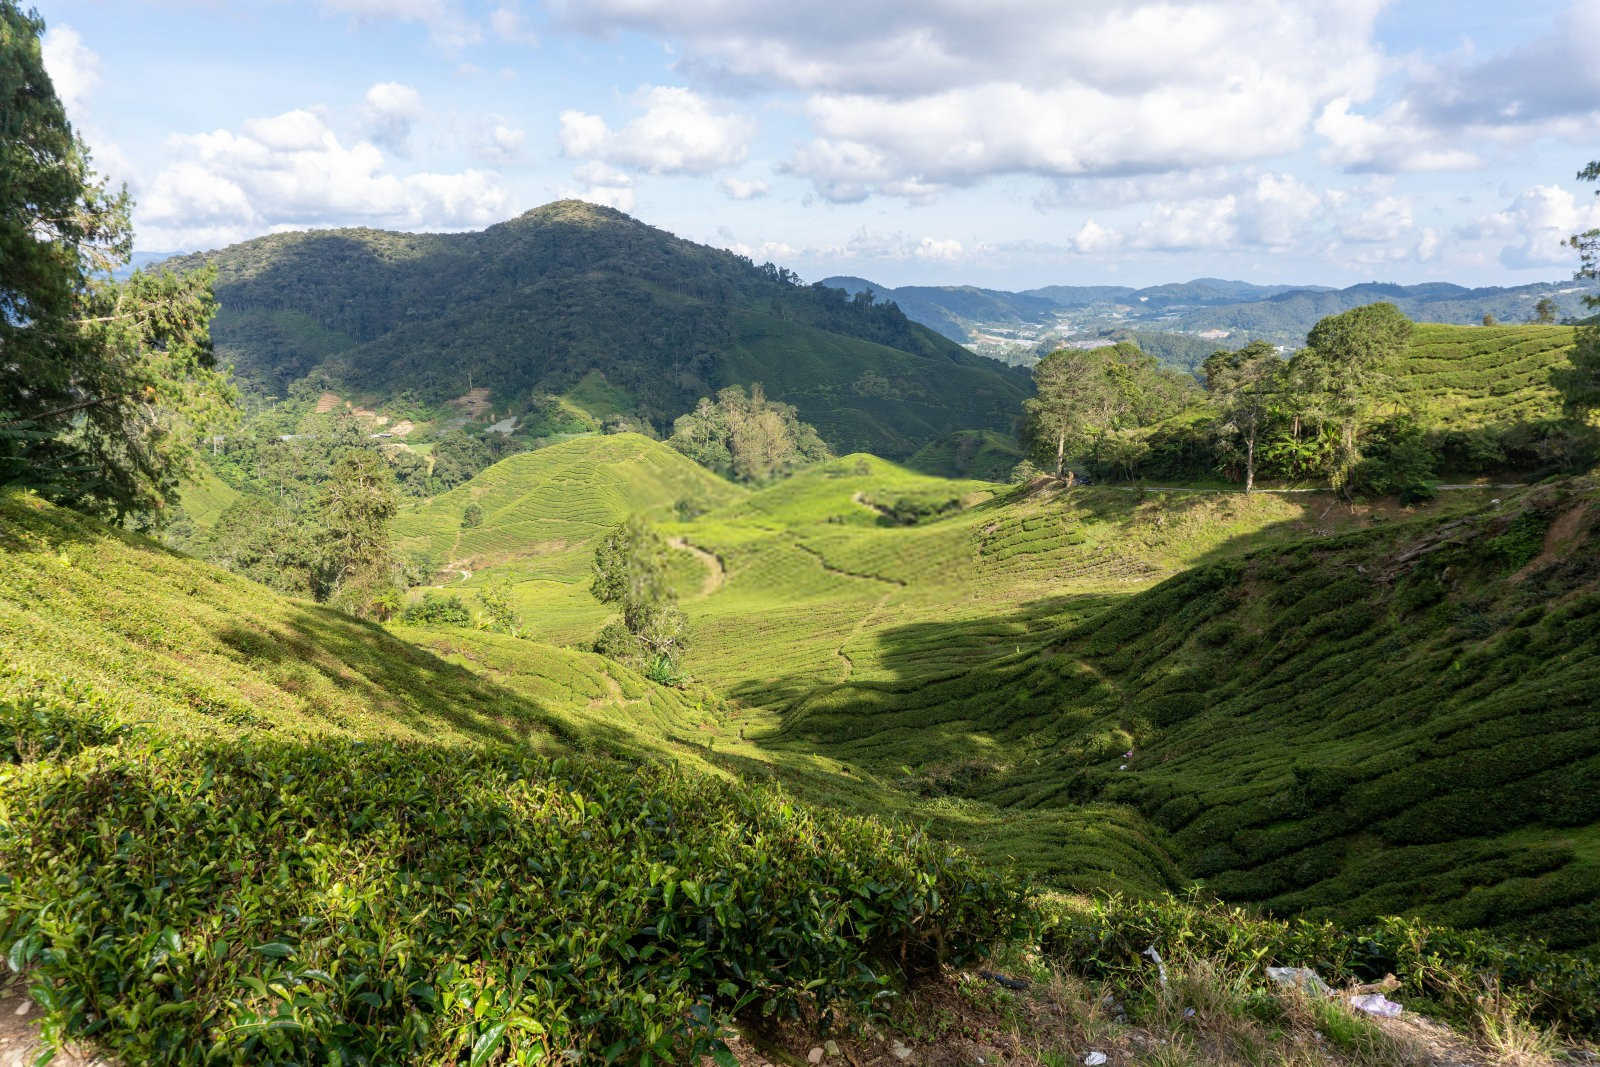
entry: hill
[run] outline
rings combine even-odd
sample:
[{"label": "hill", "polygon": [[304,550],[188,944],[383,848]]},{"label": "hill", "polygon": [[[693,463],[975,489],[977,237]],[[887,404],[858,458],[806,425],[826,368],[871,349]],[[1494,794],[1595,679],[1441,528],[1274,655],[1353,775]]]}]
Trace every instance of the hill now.
[{"label": "hill", "polygon": [[1466,327],[1423,323],[1414,328],[1406,358],[1393,370],[1395,395],[1408,409],[1420,412],[1428,425],[1451,429],[1535,422],[1561,416],[1561,396],[1552,384],[1552,371],[1569,366],[1574,339],[1573,327],[1528,325]]},{"label": "hill", "polygon": [[1561,317],[1582,316],[1584,288],[1575,282],[1539,283],[1513,287],[1470,288],[1444,283],[1405,285],[1366,283],[1339,289],[1315,286],[1264,285],[1205,278],[1142,288],[1115,286],[1049,286],[1017,293],[959,286],[884,288],[861,278],[835,277],[820,282],[853,293],[871,289],[881,299],[894,301],[911,318],[968,347],[1003,361],[1029,364],[1054,347],[1132,336],[1172,365],[1191,370],[1209,351],[1261,338],[1291,349],[1301,347],[1310,328],[1321,318],[1372,302],[1389,301],[1415,321],[1477,326],[1487,313],[1506,323],[1526,323],[1541,297],[1554,299]]},{"label": "hill", "polygon": [[[1600,768],[1600,730],[1593,718],[1593,693],[1599,690],[1600,492],[1592,481],[1556,484],[1450,519],[1383,524],[1346,535],[1278,543],[1241,557],[1227,551],[1136,596],[1106,601],[1076,624],[1059,627],[1040,650],[967,670],[923,674],[906,666],[918,650],[946,647],[959,628],[929,620],[884,627],[878,638],[890,680],[861,679],[789,705],[780,734],[785,744],[816,748],[880,773],[904,759],[912,734],[926,785],[980,804],[1033,813],[1085,803],[1124,805],[1148,820],[1179,870],[1229,900],[1257,902],[1281,913],[1360,919],[1394,910],[1589,947],[1600,941],[1600,811],[1594,801]],[[1030,629],[1039,623],[1015,610],[959,629]]]},{"label": "hill", "polygon": [[671,733],[703,726],[708,712],[597,657],[515,641],[515,690],[339,613],[306,605],[28,497],[0,496],[0,796],[0,921],[11,969],[27,971],[50,1037],[91,1038],[123,1063],[485,1062],[514,1050],[526,1062],[731,1062],[724,1039],[736,1013],[783,1016],[818,1003],[860,1011],[922,974],[965,961],[1014,934],[1024,903],[1014,887],[939,844],[874,823],[808,811],[768,788],[729,783],[669,760],[643,767],[607,756],[695,752]]},{"label": "hill", "polygon": [[785,272],[677,238],[608,208],[561,200],[475,234],[406,234],[357,229],[276,234],[210,253],[168,261],[176,269],[215,264],[220,310],[212,329],[219,352],[245,378],[277,392],[312,373],[337,390],[371,401],[443,402],[485,388],[493,411],[516,414],[528,409],[534,394],[562,394],[598,372],[634,413],[664,429],[699,398],[727,385],[762,382],[772,398],[794,404],[837,450],[865,449],[905,456],[927,441],[959,427],[1006,427],[1029,386],[1026,376],[978,357],[884,305],[846,299],[838,290],[801,286]]},{"label": "hill", "polygon": [[[1543,931],[1569,946],[1600,943],[1600,916],[1583,902],[1600,889],[1591,838],[1600,819],[1579,796],[1600,750],[1600,731],[1583,717],[1600,662],[1593,654],[1595,488],[1584,481],[1508,495],[1490,490],[1448,494],[1425,510],[1343,505],[1330,495],[1143,494],[1111,487],[1052,491],[923,476],[867,456],[846,456],[663,529],[686,546],[678,565],[713,570],[715,582],[678,578],[695,637],[689,666],[701,683],[734,701],[737,739],[724,733],[714,757],[729,767],[770,767],[803,796],[921,819],[987,857],[1014,862],[1054,885],[1148,891],[1200,878],[1228,899],[1349,920],[1396,911],[1516,933]],[[519,607],[546,640],[582,645],[605,619],[583,593],[589,546],[497,560],[462,585],[509,578]]]}]

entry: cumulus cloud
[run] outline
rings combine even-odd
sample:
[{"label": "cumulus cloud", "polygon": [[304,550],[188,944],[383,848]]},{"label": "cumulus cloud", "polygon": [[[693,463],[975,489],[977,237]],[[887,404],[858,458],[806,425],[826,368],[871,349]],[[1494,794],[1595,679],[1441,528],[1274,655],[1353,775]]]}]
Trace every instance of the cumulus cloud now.
[{"label": "cumulus cloud", "polygon": [[75,29],[65,24],[48,27],[41,44],[42,59],[59,98],[65,107],[70,120],[77,120],[90,95],[100,82],[100,60],[96,53],[84,45],[82,38]]},{"label": "cumulus cloud", "polygon": [[753,179],[748,180],[735,177],[724,178],[720,184],[724,193],[732,199],[739,200],[750,200],[766,196],[770,190],[770,186],[765,180]]},{"label": "cumulus cloud", "polygon": [[670,37],[681,52],[685,72],[729,83],[804,90],[814,137],[788,160],[788,170],[810,178],[825,198],[850,202],[874,193],[927,198],[944,185],[968,183],[999,172],[1058,177],[1135,174],[1250,161],[1294,150],[1303,143],[1316,116],[1335,98],[1368,99],[1378,82],[1383,62],[1371,35],[1380,0],[1315,5],[1283,0],[1008,0],[982,6],[961,0],[932,0],[915,6],[875,0],[846,9],[812,0],[776,5],[730,5],[724,0],[554,0],[553,13],[567,24],[598,31],[628,28]]},{"label": "cumulus cloud", "polygon": [[1399,96],[1371,114],[1361,114],[1345,97],[1330,102],[1316,121],[1317,132],[1327,140],[1326,158],[1349,169],[1385,172],[1465,169],[1481,165],[1485,149],[1523,144],[1551,134],[1577,140],[1590,139],[1600,132],[1600,66],[1593,59],[1593,42],[1600,38],[1600,2],[1576,0],[1558,17],[1549,33],[1501,52],[1482,55],[1471,48],[1436,64],[1413,63]]},{"label": "cumulus cloud", "polygon": [[744,161],[755,124],[748,118],[718,109],[712,103],[684,87],[656,86],[641,90],[634,98],[642,113],[615,130],[600,116],[574,110],[564,111],[560,117],[560,141],[564,154],[574,158],[587,158],[659,174],[703,174]]},{"label": "cumulus cloud", "polygon": [[509,215],[510,198],[497,175],[482,171],[397,175],[386,168],[382,151],[368,140],[345,145],[316,110],[298,109],[278,115],[247,120],[240,129],[169,137],[167,146],[170,162],[150,182],[139,204],[138,219],[141,236],[158,247],[187,247],[206,242],[223,242],[271,229],[361,224],[410,229],[456,229],[486,225]]},{"label": "cumulus cloud", "polygon": [[325,12],[350,15],[359,21],[381,19],[420,23],[427,27],[433,42],[451,52],[482,41],[482,29],[451,0],[323,0],[322,6]]},{"label": "cumulus cloud", "polygon": [[424,114],[421,97],[416,89],[396,82],[384,82],[372,85],[365,95],[363,110],[369,138],[377,144],[399,155],[409,155],[411,133]]},{"label": "cumulus cloud", "polygon": [[519,157],[526,140],[526,131],[498,119],[491,119],[482,133],[475,147],[478,154],[487,159],[500,162],[508,162]]},{"label": "cumulus cloud", "polygon": [[1538,185],[1523,191],[1503,210],[1478,221],[1476,225],[1465,228],[1461,236],[1505,241],[1499,252],[1499,262],[1513,269],[1556,267],[1576,268],[1576,253],[1565,243],[1573,234],[1600,227],[1600,200],[1592,197],[1577,198],[1567,189],[1550,185]]}]

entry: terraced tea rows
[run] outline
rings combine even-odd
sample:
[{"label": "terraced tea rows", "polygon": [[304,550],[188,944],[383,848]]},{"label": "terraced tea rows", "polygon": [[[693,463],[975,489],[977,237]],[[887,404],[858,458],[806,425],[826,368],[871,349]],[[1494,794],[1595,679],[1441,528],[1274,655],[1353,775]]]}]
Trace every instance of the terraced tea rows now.
[{"label": "terraced tea rows", "polygon": [[1424,413],[1427,422],[1450,430],[1552,418],[1560,414],[1560,396],[1551,383],[1551,371],[1568,364],[1574,336],[1572,327],[1535,325],[1475,327],[1419,323],[1415,328],[1409,352],[1395,373],[1395,392],[1406,407]]}]

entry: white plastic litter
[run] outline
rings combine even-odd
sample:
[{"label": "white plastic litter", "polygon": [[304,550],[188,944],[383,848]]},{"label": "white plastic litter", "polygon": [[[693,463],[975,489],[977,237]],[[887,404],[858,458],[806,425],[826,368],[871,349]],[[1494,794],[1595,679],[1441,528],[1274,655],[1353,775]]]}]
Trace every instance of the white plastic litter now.
[{"label": "white plastic litter", "polygon": [[1151,959],[1156,965],[1158,969],[1158,973],[1161,986],[1165,989],[1167,982],[1167,973],[1160,954],[1153,945],[1142,952],[1143,955]]},{"label": "white plastic litter", "polygon": [[1086,1067],[1099,1067],[1108,1063],[1108,1058],[1105,1053],[1098,1051],[1091,1051],[1085,1058],[1083,1062]]},{"label": "white plastic litter", "polygon": [[1266,972],[1270,980],[1282,987],[1299,988],[1308,993],[1325,996],[1332,994],[1332,990],[1311,968],[1295,967],[1267,967]]},{"label": "white plastic litter", "polygon": [[1388,999],[1379,993],[1373,993],[1355,996],[1350,998],[1350,1004],[1354,1007],[1369,1014],[1385,1018],[1395,1018],[1402,1014],[1403,1010],[1401,1005]]}]

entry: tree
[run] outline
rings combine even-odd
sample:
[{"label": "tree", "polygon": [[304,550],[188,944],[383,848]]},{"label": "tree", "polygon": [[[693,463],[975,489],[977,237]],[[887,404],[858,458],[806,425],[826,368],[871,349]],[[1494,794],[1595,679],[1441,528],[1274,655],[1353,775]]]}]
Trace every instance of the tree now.
[{"label": "tree", "polygon": [[1496,325],[1497,321],[1495,317],[1492,313],[1485,313],[1482,318],[1482,325],[1485,327],[1490,327]]},{"label": "tree", "polygon": [[1413,325],[1393,304],[1382,302],[1355,308],[1320,320],[1308,334],[1306,347],[1294,358],[1317,404],[1338,427],[1338,449],[1333,458],[1333,485],[1343,489],[1348,483],[1350,472],[1360,458],[1357,442],[1360,429],[1389,379],[1388,369],[1401,354],[1410,337]]},{"label": "tree", "polygon": [[324,600],[339,597],[344,604],[359,614],[369,614],[370,603],[393,584],[394,560],[389,523],[397,511],[398,496],[392,475],[382,457],[368,450],[352,450],[334,463],[320,503],[321,533],[319,593]]},{"label": "tree", "polygon": [[[1552,373],[1553,381],[1562,394],[1565,408],[1570,417],[1579,422],[1586,422],[1595,411],[1600,410],[1600,315],[1577,329],[1570,368],[1562,368]],[[1600,228],[1572,236],[1570,243],[1579,253],[1580,265],[1574,277],[1581,280],[1600,280]],[[1578,180],[1600,181],[1600,161],[1594,161],[1578,174]],[[1600,311],[1600,296],[1585,297],[1586,306]]]},{"label": "tree", "polygon": [[492,631],[518,636],[521,628],[520,616],[512,605],[510,595],[510,583],[506,578],[499,578],[480,589],[477,596],[484,613],[486,628]]},{"label": "tree", "polygon": [[1559,305],[1550,297],[1546,296],[1541,298],[1535,303],[1532,321],[1539,324],[1553,324],[1556,320]]},{"label": "tree", "polygon": [[0,483],[31,487],[58,502],[97,514],[148,519],[173,501],[197,440],[228,416],[233,396],[224,376],[217,370],[209,336],[214,272],[183,276],[139,272],[119,286],[108,275],[128,262],[131,253],[130,198],[93,171],[88,150],[74,131],[43,65],[40,44],[45,25],[36,14],[24,14],[13,0],[0,0],[0,219]]},{"label": "tree", "polygon": [[1245,493],[1253,492],[1258,440],[1284,382],[1286,366],[1271,343],[1257,340],[1236,351],[1217,351],[1203,363],[1206,388],[1218,410],[1218,431],[1225,441],[1238,443],[1243,448],[1245,467]]},{"label": "tree", "polygon": [[1060,349],[1045,356],[1033,369],[1036,395],[1024,402],[1024,436],[1032,454],[1042,463],[1052,463],[1055,476],[1061,476],[1070,445],[1074,448],[1089,444],[1114,425],[1123,405],[1108,369],[1107,349]]},{"label": "tree", "polygon": [[632,517],[602,540],[595,552],[591,593],[602,603],[620,606],[622,617],[620,623],[607,626],[596,642],[596,651],[647,670],[651,675],[674,674],[687,646],[687,621],[676,605],[676,597],[668,582],[668,546],[642,518]]},{"label": "tree", "polygon": [[828,449],[813,427],[801,421],[794,406],[768,400],[758,382],[747,396],[740,385],[721,389],[715,401],[702,397],[693,411],[677,418],[669,445],[710,469],[745,482],[761,484],[789,474],[800,467],[829,457]]}]

